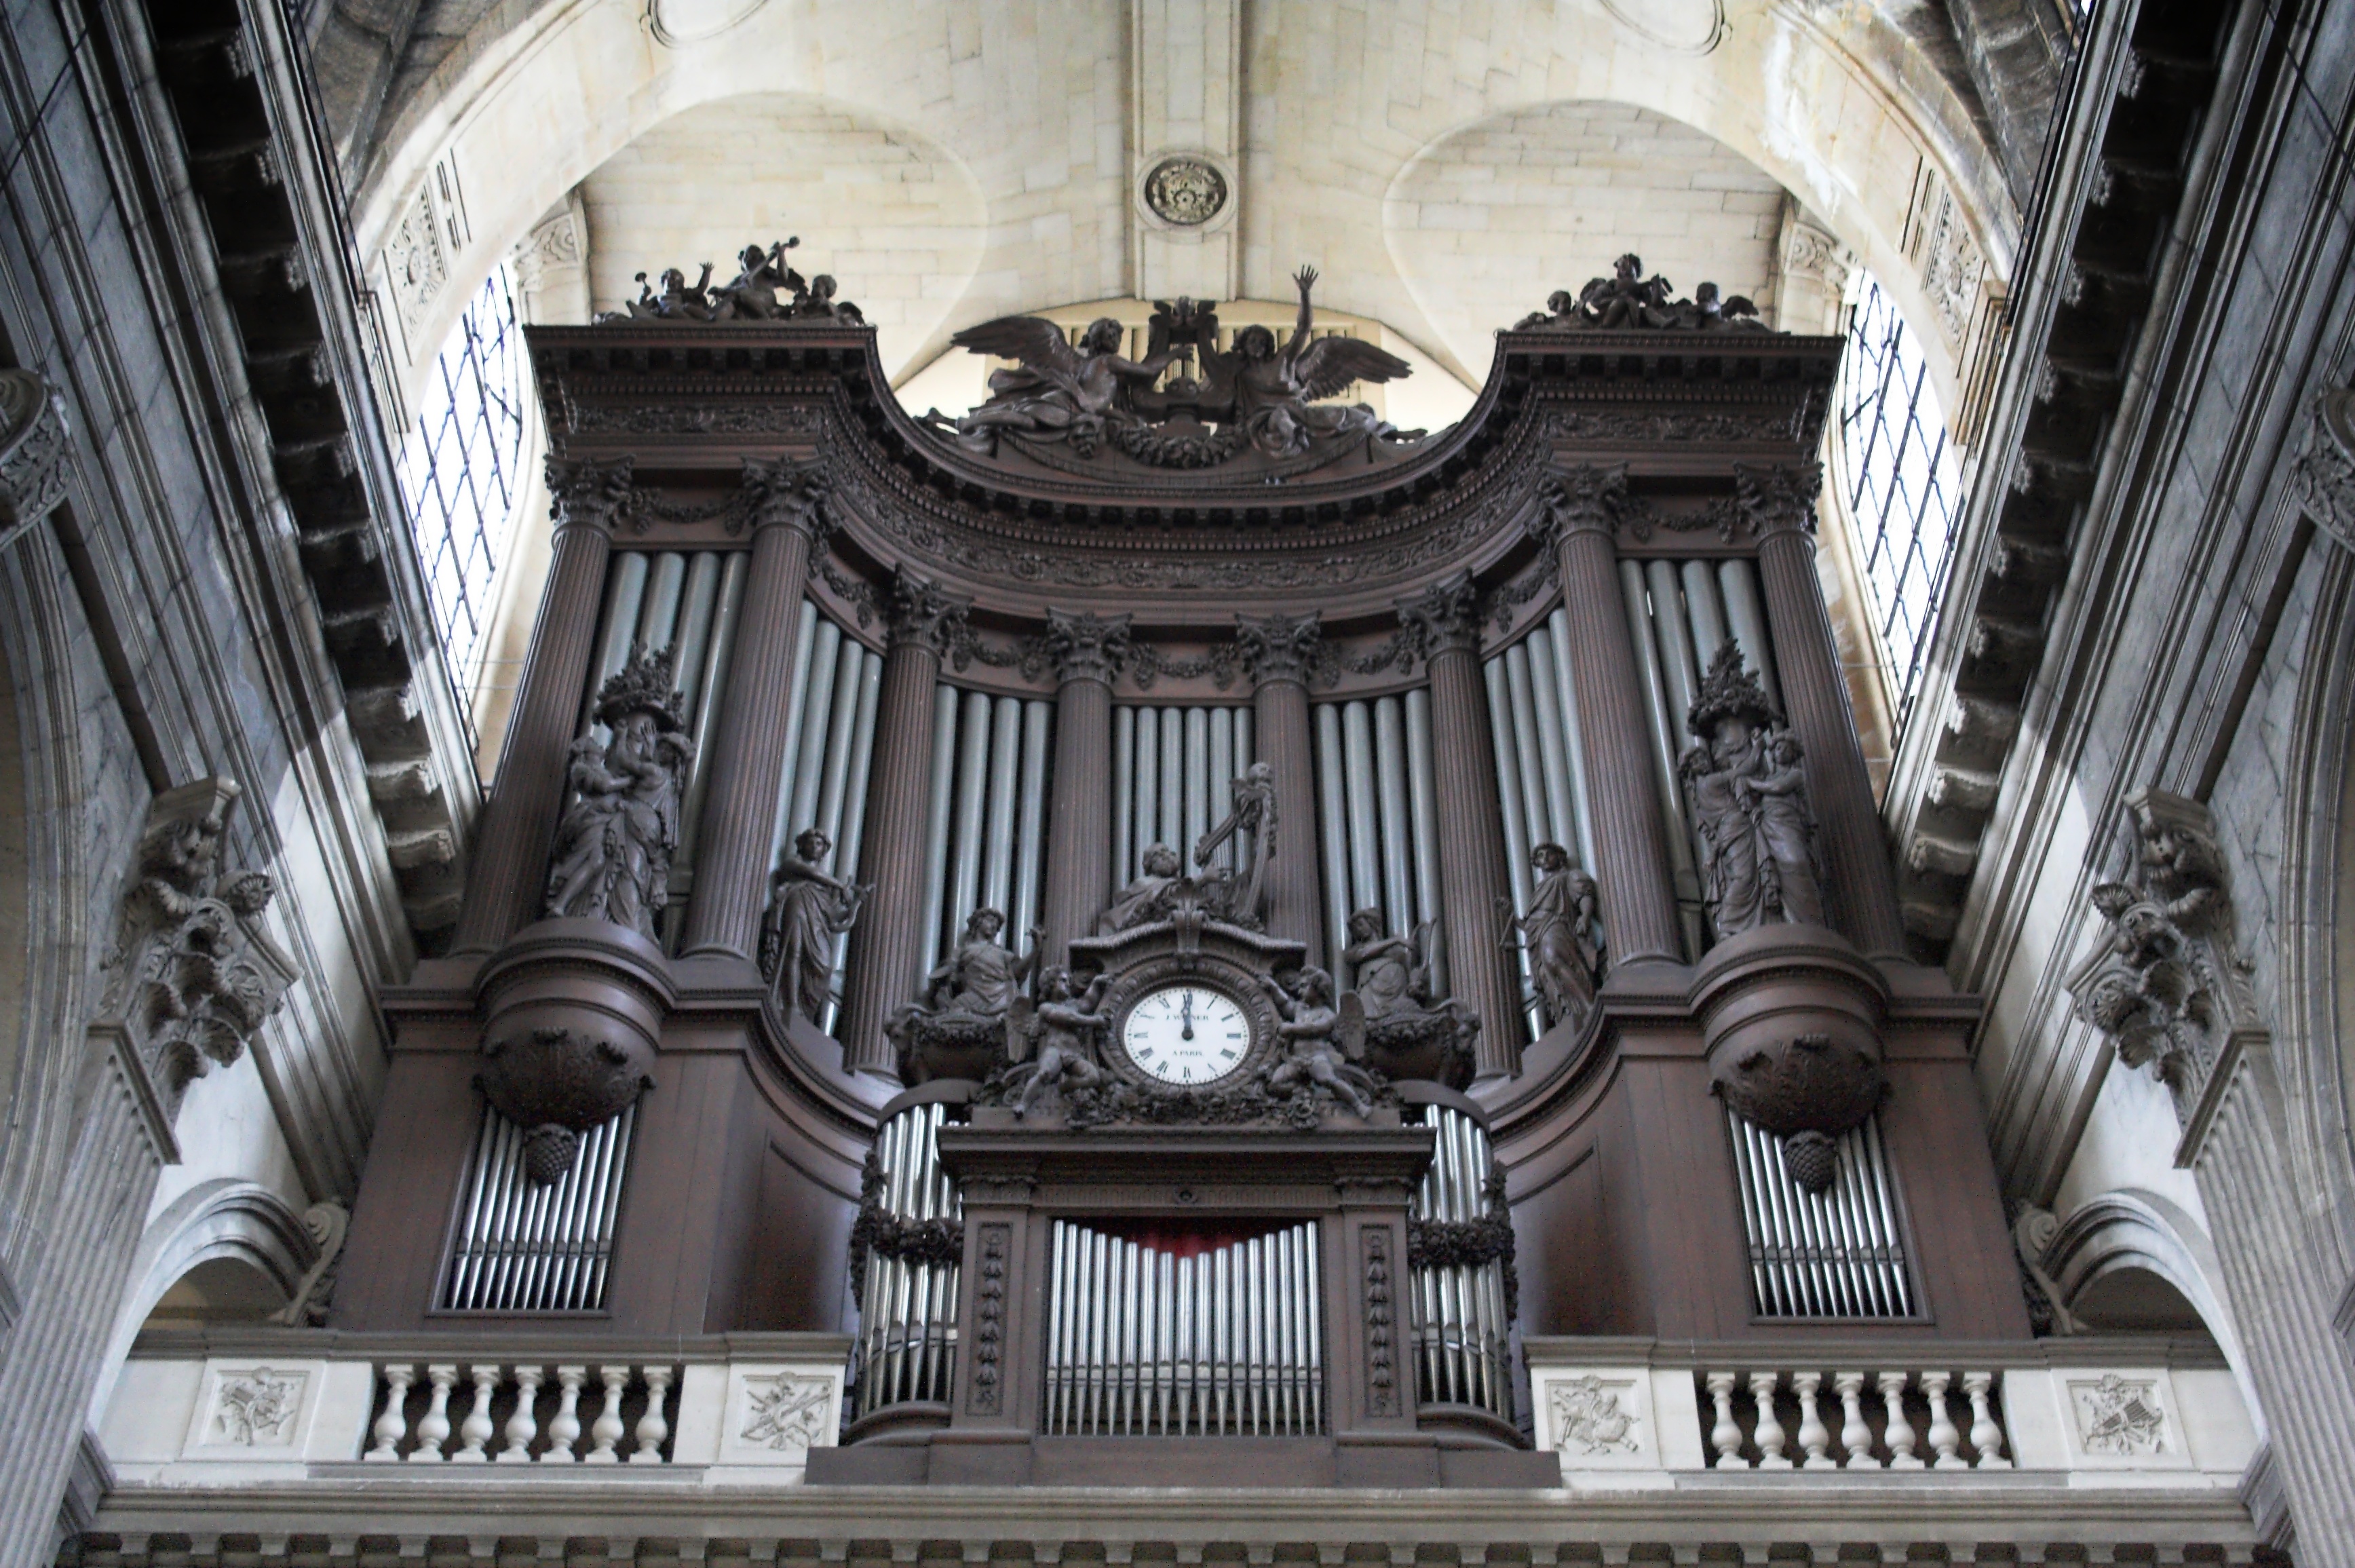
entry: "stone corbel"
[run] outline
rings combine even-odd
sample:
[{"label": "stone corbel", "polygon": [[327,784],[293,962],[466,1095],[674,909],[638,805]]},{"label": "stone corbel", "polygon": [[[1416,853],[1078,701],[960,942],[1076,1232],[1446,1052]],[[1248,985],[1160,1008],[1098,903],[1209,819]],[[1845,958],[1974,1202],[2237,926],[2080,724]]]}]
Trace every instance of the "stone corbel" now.
[{"label": "stone corbel", "polygon": [[33,528],[62,501],[65,492],[69,435],[62,394],[34,372],[19,369],[0,370],[0,549],[4,549]]},{"label": "stone corbel", "polygon": [[2305,451],[2294,461],[2292,484],[2298,501],[2309,518],[2342,548],[2355,549],[2355,389],[2332,389],[2317,399]]}]

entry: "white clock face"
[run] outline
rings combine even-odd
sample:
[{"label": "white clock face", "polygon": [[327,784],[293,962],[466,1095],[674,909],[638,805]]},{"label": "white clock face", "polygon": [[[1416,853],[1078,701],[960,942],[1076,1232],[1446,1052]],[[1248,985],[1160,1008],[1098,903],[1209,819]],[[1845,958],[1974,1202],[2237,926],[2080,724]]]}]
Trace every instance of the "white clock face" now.
[{"label": "white clock face", "polygon": [[1230,995],[1202,985],[1180,984],[1164,987],[1146,995],[1130,1011],[1123,1026],[1123,1045],[1130,1060],[1149,1075],[1167,1083],[1183,1086],[1206,1084],[1227,1076],[1241,1063],[1251,1048],[1251,1029],[1243,1009]]}]

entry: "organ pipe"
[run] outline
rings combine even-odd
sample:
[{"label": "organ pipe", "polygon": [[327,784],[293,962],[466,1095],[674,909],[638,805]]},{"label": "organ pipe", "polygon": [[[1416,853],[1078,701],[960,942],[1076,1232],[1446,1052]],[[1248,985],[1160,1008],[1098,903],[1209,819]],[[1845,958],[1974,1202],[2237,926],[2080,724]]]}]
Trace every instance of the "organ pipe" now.
[{"label": "organ pipe", "polygon": [[1769,1317],[1908,1317],[1914,1315],[1913,1289],[1891,1175],[1875,1116],[1838,1137],[1834,1180],[1826,1192],[1811,1194],[1790,1175],[1781,1140],[1725,1108],[1732,1147],[1756,1310]]},{"label": "organ pipe", "polygon": [[[866,1257],[861,1282],[861,1320],[854,1351],[854,1412],[860,1419],[898,1403],[946,1402],[954,1375],[959,1265],[889,1255],[879,1250]],[[877,1133],[877,1158],[885,1179],[878,1199],[890,1217],[909,1223],[962,1220],[956,1184],[938,1162],[937,1135],[951,1115],[948,1105],[934,1102],[908,1106],[887,1119]]]},{"label": "organ pipe", "polygon": [[1008,923],[1001,940],[1018,953],[1038,919],[1044,867],[1053,705],[1046,701],[967,691],[943,681],[935,691],[933,763],[925,842],[924,964],[928,969],[950,951],[975,907],[996,908]]},{"label": "organ pipe", "polygon": [[[1424,1403],[1473,1405],[1508,1422],[1512,1416],[1509,1335],[1502,1257],[1476,1264],[1416,1264],[1412,1275],[1412,1340],[1420,1399]],[[1431,1104],[1412,1107],[1412,1115],[1433,1132],[1433,1158],[1419,1183],[1411,1209],[1412,1220],[1427,1226],[1468,1227],[1487,1218],[1493,1155],[1487,1132],[1474,1116],[1452,1105]]]},{"label": "organ pipe", "polygon": [[[1422,919],[1436,919],[1441,905],[1430,699],[1429,689],[1418,687],[1406,692],[1401,702],[1406,734],[1409,806],[1408,827],[1412,840],[1415,906]],[[1437,995],[1448,995],[1447,955],[1444,943],[1433,952],[1432,982]]]},{"label": "organ pipe", "polygon": [[634,1121],[634,1105],[583,1135],[574,1165],[558,1181],[542,1186],[528,1181],[524,1166],[525,1130],[485,1106],[464,1182],[458,1220],[438,1302],[440,1310],[533,1313],[595,1311],[602,1308]]},{"label": "organ pipe", "polygon": [[[1229,784],[1253,763],[1248,708],[1156,707],[1123,704],[1114,708],[1113,892],[1143,871],[1143,854],[1155,843],[1167,844],[1192,869],[1191,846],[1229,811]],[[1212,864],[1231,869],[1248,864],[1248,848],[1231,840],[1215,853]]]},{"label": "organ pipe", "polygon": [[1336,985],[1346,988],[1352,981],[1341,955],[1348,945],[1347,918],[1352,908],[1348,845],[1348,813],[1342,758],[1341,721],[1338,704],[1318,704],[1315,713],[1319,843],[1323,863],[1327,936]]}]

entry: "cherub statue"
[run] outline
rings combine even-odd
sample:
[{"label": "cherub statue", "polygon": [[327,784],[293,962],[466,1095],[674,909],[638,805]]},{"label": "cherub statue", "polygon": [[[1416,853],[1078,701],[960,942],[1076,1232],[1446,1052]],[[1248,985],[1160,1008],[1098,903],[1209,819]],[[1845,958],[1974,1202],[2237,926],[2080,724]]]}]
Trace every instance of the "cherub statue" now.
[{"label": "cherub statue", "polygon": [[1097,919],[1095,933],[1104,935],[1168,918],[1171,894],[1181,880],[1182,864],[1177,853],[1167,846],[1156,843],[1143,853],[1143,873],[1127,884]]},{"label": "cherub statue", "polygon": [[1303,1083],[1327,1090],[1361,1118],[1369,1115],[1378,1084],[1369,1072],[1348,1060],[1335,1041],[1338,1015],[1334,1008],[1331,976],[1313,965],[1297,971],[1287,980],[1263,974],[1257,978],[1284,1019],[1278,1031],[1289,1051],[1268,1070],[1264,1083],[1271,1091],[1284,1093]]},{"label": "cherub statue", "polygon": [[1036,316],[1007,316],[956,333],[951,345],[981,354],[1017,359],[1019,367],[992,372],[989,400],[952,422],[934,410],[926,422],[952,426],[961,445],[982,454],[995,454],[999,432],[1011,431],[1039,441],[1067,440],[1083,455],[1092,453],[1107,420],[1124,406],[1127,388],[1154,380],[1178,356],[1165,351],[1135,362],[1119,354],[1126,335],[1119,321],[1105,316],[1090,324],[1075,347],[1055,324]]},{"label": "cherub statue", "polygon": [[1334,396],[1357,382],[1387,382],[1411,374],[1409,362],[1363,340],[1337,336],[1312,337],[1311,290],[1318,275],[1314,267],[1304,267],[1294,276],[1300,299],[1295,331],[1281,349],[1268,327],[1253,325],[1237,333],[1231,354],[1204,353],[1204,364],[1214,380],[1231,376],[1236,389],[1236,411],[1256,448],[1269,456],[1287,456],[1305,451],[1316,440],[1338,437],[1373,438],[1400,434],[1365,405],[1318,405],[1316,400]]},{"label": "cherub statue", "polygon": [[780,988],[788,1006],[814,1023],[820,1021],[830,989],[837,938],[852,928],[869,888],[837,878],[822,868],[834,845],[826,834],[814,827],[798,835],[780,859],[770,881],[770,903],[763,919],[759,954],[762,975]]},{"label": "cherub statue", "polygon": [[1741,294],[1721,296],[1718,283],[1705,281],[1697,286],[1690,305],[1678,307],[1683,325],[1694,330],[1726,330],[1767,331],[1753,301]]},{"label": "cherub statue", "polygon": [[1196,868],[1207,870],[1217,849],[1232,838],[1240,846],[1247,842],[1251,851],[1249,869],[1242,878],[1231,880],[1223,870],[1215,879],[1221,894],[1216,913],[1227,922],[1257,930],[1263,923],[1262,903],[1267,867],[1273,855],[1277,816],[1272,766],[1264,762],[1253,763],[1242,776],[1231,781],[1231,813],[1199,839],[1193,851]]},{"label": "cherub statue", "polygon": [[831,274],[819,273],[810,280],[806,297],[798,301],[793,314],[799,317],[824,317],[852,325],[864,325],[864,316],[858,306],[847,300],[837,300],[837,283]]},{"label": "cherub statue", "polygon": [[1527,914],[1508,921],[1527,952],[1530,972],[1550,1023],[1582,1023],[1593,1007],[1603,971],[1597,888],[1593,877],[1572,866],[1566,848],[1548,841],[1535,846],[1531,859],[1540,877]]},{"label": "cherub statue", "polygon": [[[788,237],[764,251],[756,244],[747,246],[740,256],[741,272],[733,281],[711,291],[715,319],[772,320],[793,315],[808,290],[800,274],[784,261],[784,252],[799,245],[798,237]],[[791,297],[782,302],[778,297],[780,288]]]},{"label": "cherub statue", "polygon": [[[1036,1058],[1013,1108],[1018,1117],[1027,1115],[1039,1093],[1099,1083],[1104,1075],[1097,1063],[1094,1041],[1109,1024],[1099,1011],[1110,977],[1100,974],[1081,996],[1073,997],[1071,972],[1060,965],[1047,967],[1038,977],[1039,1002],[1018,1030],[1009,1026],[1009,1056],[1019,1065],[1036,1044]],[[1018,1014],[1027,1010],[1018,1000],[1014,1007]]]},{"label": "cherub statue", "polygon": [[646,272],[634,274],[642,291],[638,300],[628,303],[627,316],[634,319],[685,319],[709,322],[717,314],[709,297],[709,287],[713,270],[712,263],[704,262],[698,282],[689,288],[680,269],[666,269],[660,273],[661,292],[658,295],[649,285]]}]

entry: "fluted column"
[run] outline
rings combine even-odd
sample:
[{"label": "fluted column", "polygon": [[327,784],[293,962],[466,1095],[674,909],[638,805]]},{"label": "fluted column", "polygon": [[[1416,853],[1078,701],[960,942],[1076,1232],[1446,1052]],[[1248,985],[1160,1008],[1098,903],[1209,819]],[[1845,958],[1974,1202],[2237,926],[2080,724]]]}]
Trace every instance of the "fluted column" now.
[{"label": "fluted column", "polygon": [[848,1069],[891,1074],[894,1056],[882,1027],[893,1010],[912,998],[922,976],[926,933],[922,928],[934,691],[943,651],[964,617],[968,603],[901,570],[887,599],[890,635],[879,703],[865,839],[873,881],[849,954],[840,1038]]},{"label": "fluted column", "polygon": [[[1110,893],[1111,684],[1129,654],[1130,614],[1106,618],[1050,609],[1043,647],[1060,679],[1042,915],[1044,962],[1061,964],[1071,939],[1089,934]],[[1015,933],[1009,944],[1018,948],[1023,933]]]},{"label": "fluted column", "polygon": [[826,483],[819,464],[783,457],[771,464],[745,458],[741,483],[752,497],[753,545],[734,649],[725,674],[681,955],[753,957],[758,939],[780,777],[788,740],[786,727],[795,642],[811,553],[816,540]]},{"label": "fluted column", "polygon": [[1482,1022],[1475,1058],[1479,1078],[1508,1076],[1518,1072],[1523,1031],[1519,989],[1502,949],[1500,906],[1510,896],[1487,706],[1478,656],[1481,613],[1478,595],[1468,573],[1460,574],[1397,605],[1400,621],[1421,642],[1427,664],[1431,698],[1435,798],[1444,807],[1437,813],[1442,908],[1451,997],[1476,1009]]},{"label": "fluted column", "polygon": [[1569,656],[1591,803],[1598,888],[1612,965],[1682,961],[1682,952],[1671,881],[1670,858],[1649,748],[1649,725],[1617,568],[1614,521],[1625,478],[1624,466],[1579,465],[1557,470],[1547,500],[1549,524],[1558,546],[1564,602],[1570,610]]},{"label": "fluted column", "polygon": [[1326,965],[1323,900],[1316,828],[1312,729],[1307,683],[1321,639],[1320,615],[1313,612],[1305,616],[1237,617],[1238,639],[1245,666],[1254,680],[1254,759],[1270,764],[1275,794],[1276,839],[1268,872],[1268,931],[1271,935],[1305,943],[1311,965]]},{"label": "fluted column", "polygon": [[1838,927],[1871,956],[1906,957],[1892,867],[1834,646],[1815,560],[1815,505],[1821,470],[1812,463],[1802,467],[1735,468],[1740,505],[1759,541],[1759,567],[1786,718],[1804,752],[1804,769]]},{"label": "fluted column", "polygon": [[565,790],[567,757],[583,698],[614,525],[631,495],[634,458],[625,456],[603,464],[549,459],[546,466],[555,527],[551,564],[491,795],[482,811],[453,952],[459,955],[490,953],[537,915],[543,897],[548,859]]}]

